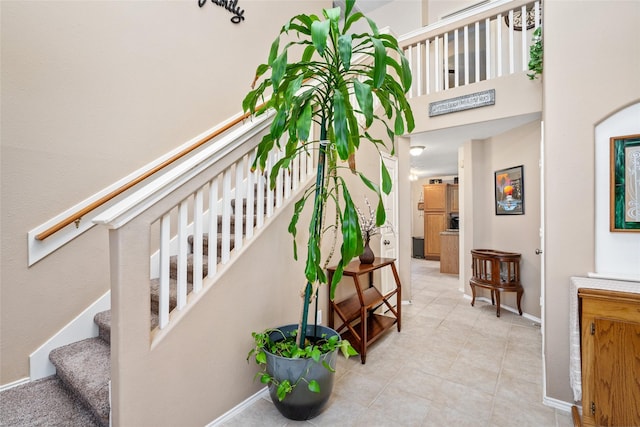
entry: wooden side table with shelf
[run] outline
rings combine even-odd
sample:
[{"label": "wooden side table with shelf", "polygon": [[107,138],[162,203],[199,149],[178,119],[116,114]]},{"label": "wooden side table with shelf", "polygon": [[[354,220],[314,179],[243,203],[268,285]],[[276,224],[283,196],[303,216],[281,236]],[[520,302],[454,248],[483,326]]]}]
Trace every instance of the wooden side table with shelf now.
[{"label": "wooden side table with shelf", "polygon": [[[340,333],[343,339],[347,339],[360,354],[362,364],[366,363],[367,347],[374,342],[386,331],[396,324],[399,333],[401,329],[401,285],[394,258],[376,258],[372,264],[362,264],[357,260],[350,263],[344,268],[343,276],[351,277],[355,287],[356,293],[340,301],[329,300],[329,327]],[[373,271],[389,266],[392,270],[396,285],[395,289],[384,295],[373,285]],[[385,305],[393,316],[378,314],[374,312]],[[360,276],[368,275],[368,286],[363,288],[360,282]],[[329,267],[328,272],[328,282],[330,283],[337,267]],[[342,323],[334,327],[335,313]],[[396,306],[391,305],[390,298],[396,294]]]}]

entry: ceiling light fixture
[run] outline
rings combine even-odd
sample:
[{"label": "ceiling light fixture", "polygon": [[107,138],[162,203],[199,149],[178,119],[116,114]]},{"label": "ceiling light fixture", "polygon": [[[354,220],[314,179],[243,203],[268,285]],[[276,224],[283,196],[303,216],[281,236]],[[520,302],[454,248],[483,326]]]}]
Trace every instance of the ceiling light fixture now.
[{"label": "ceiling light fixture", "polygon": [[409,150],[410,155],[413,156],[417,156],[421,154],[425,147],[423,146],[411,146]]}]

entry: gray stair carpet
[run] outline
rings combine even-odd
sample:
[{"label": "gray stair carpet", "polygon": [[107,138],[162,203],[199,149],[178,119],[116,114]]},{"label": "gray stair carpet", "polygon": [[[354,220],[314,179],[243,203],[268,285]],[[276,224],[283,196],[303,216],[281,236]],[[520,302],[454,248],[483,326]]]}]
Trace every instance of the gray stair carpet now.
[{"label": "gray stair carpet", "polygon": [[61,380],[55,376],[51,376],[3,391],[0,395],[0,426],[13,427],[39,427],[44,426],[51,427],[101,427],[101,425],[83,403],[68,390],[64,386]]},{"label": "gray stair carpet", "polygon": [[109,401],[110,359],[110,345],[100,338],[90,338],[55,349],[50,353],[49,358],[56,368],[56,374],[75,395],[84,402],[91,411],[105,426],[109,426],[109,416],[110,408]]}]

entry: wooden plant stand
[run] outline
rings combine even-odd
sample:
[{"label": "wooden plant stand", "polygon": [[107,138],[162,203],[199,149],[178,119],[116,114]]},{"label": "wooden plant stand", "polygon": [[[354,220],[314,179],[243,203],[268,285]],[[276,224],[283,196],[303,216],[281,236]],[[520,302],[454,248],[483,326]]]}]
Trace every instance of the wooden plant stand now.
[{"label": "wooden plant stand", "polygon": [[497,305],[496,316],[500,318],[500,292],[517,292],[517,307],[520,315],[522,315],[521,302],[522,295],[524,291],[520,281],[519,265],[521,254],[489,249],[475,249],[471,250],[472,258],[472,276],[470,280],[470,285],[472,293],[472,297],[471,306],[474,306],[476,295],[476,286],[491,290],[491,295],[492,305]]},{"label": "wooden plant stand", "polygon": [[[341,301],[329,301],[329,327],[340,333],[343,339],[347,339],[360,354],[362,364],[366,364],[367,346],[375,341],[387,330],[396,324],[399,333],[401,329],[401,283],[395,265],[395,258],[376,258],[372,264],[362,264],[357,260],[350,263],[344,268],[343,276],[352,278],[355,287],[356,293]],[[391,267],[397,288],[383,296],[373,284],[373,271],[385,267]],[[394,317],[378,314],[374,312],[385,304]],[[362,288],[359,278],[363,275],[368,275],[368,287]],[[330,283],[337,267],[329,267],[328,272],[328,282]],[[342,323],[334,328],[334,314],[338,315]],[[397,295],[395,308],[389,301],[393,295]]]}]

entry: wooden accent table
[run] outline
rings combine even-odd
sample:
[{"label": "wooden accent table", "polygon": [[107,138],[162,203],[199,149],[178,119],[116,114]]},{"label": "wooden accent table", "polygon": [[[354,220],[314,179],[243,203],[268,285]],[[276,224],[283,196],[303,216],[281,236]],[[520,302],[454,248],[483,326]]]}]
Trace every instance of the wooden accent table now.
[{"label": "wooden accent table", "polygon": [[[399,333],[401,329],[401,284],[393,258],[376,258],[372,264],[361,264],[358,260],[350,262],[344,269],[343,275],[353,279],[356,293],[340,302],[329,300],[329,326],[341,334],[343,339],[347,339],[360,354],[362,364],[366,363],[367,347],[379,338],[381,334],[396,324]],[[391,267],[397,288],[384,295],[373,285],[373,272],[384,267]],[[387,307],[394,317],[374,313],[383,305]],[[363,275],[368,275],[368,287],[362,288],[359,277]],[[329,267],[328,272],[328,282],[330,283],[337,267]],[[334,314],[337,314],[342,322],[339,326],[334,327]],[[396,308],[391,304],[389,299],[396,294]]]},{"label": "wooden accent table", "polygon": [[521,254],[489,249],[475,249],[471,250],[472,258],[472,276],[470,280],[470,285],[472,292],[472,297],[471,306],[474,306],[476,295],[476,286],[491,290],[492,305],[497,305],[496,317],[500,317],[500,292],[517,292],[517,307],[520,315],[522,315],[521,302],[522,295],[524,290],[520,282],[519,271],[519,265]]}]

